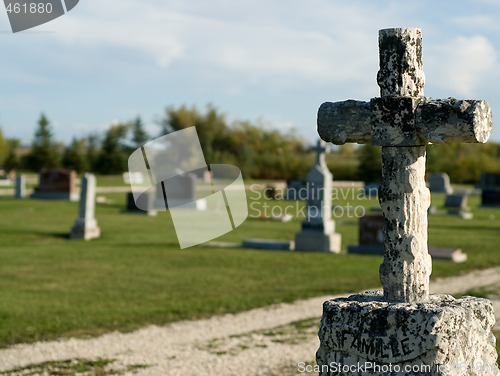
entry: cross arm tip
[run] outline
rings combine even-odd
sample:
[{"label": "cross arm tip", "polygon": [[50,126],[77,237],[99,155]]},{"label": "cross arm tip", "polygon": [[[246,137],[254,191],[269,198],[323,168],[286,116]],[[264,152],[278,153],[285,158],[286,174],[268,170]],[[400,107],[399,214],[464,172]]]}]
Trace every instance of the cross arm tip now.
[{"label": "cross arm tip", "polygon": [[323,140],[329,142],[340,145],[350,142],[359,143],[365,143],[370,142],[371,138],[370,113],[370,103],[361,101],[350,100],[339,102],[326,102],[321,105],[318,111],[317,123],[318,129],[318,133]]},{"label": "cross arm tip", "polygon": [[488,139],[492,130],[492,113],[491,108],[487,101],[483,100],[459,100],[454,98],[440,99],[426,98],[419,105],[417,109],[416,118],[422,138],[428,142],[435,143],[466,142],[464,143],[485,143]]}]

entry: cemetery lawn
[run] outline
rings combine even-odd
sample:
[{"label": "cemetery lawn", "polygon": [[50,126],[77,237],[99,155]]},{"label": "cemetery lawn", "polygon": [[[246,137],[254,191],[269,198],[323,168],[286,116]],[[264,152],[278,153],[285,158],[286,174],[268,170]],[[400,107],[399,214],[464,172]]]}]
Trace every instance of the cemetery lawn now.
[{"label": "cemetery lawn", "polygon": [[[78,212],[78,204],[63,201],[17,200],[7,197],[0,197],[0,237],[1,241],[0,286],[0,348],[16,343],[72,336],[91,336],[115,330],[128,331],[150,324],[163,324],[177,320],[194,319],[321,295],[331,295],[379,287],[378,270],[382,256],[334,255],[309,253],[268,251],[197,246],[180,251],[169,213],[164,212],[152,217],[120,212],[125,204],[125,193],[105,193],[108,203],[97,203],[96,214],[103,236],[90,242],[69,240],[68,235]],[[479,197],[471,196],[468,203],[474,214],[474,219],[466,220],[444,216],[429,217],[429,242],[432,246],[461,248],[469,257],[466,263],[456,264],[445,261],[434,261],[433,277],[455,275],[472,270],[500,265],[500,210],[478,208]],[[301,217],[286,223],[263,219],[250,218],[236,230],[222,237],[217,241],[236,242],[251,238],[262,238],[292,240],[300,228]],[[357,243],[358,219],[344,214],[336,217],[338,230],[342,235],[342,249]],[[266,204],[278,212],[289,205],[292,215],[303,206],[303,202],[258,200],[256,192],[249,192],[250,215],[255,215]],[[335,204],[370,208],[378,205],[376,198],[362,199],[350,197],[334,199]],[[433,195],[432,202],[441,210],[444,203],[444,195]],[[120,179],[111,178],[103,185],[110,185]]]}]

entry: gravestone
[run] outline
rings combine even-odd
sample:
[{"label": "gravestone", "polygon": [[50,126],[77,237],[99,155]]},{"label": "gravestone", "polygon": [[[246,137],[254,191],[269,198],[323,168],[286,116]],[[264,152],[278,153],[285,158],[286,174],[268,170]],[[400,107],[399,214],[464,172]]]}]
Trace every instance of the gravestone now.
[{"label": "gravestone", "polygon": [[364,190],[363,192],[365,196],[370,197],[374,196],[378,196],[378,192],[380,187],[380,184],[376,182],[366,182],[364,186]]},{"label": "gravestone", "polygon": [[[292,179],[287,182],[287,185],[285,197],[286,200],[302,200],[306,198],[307,196],[307,188],[306,181],[301,179]],[[305,198],[300,198],[303,197]]]},{"label": "gravestone", "polygon": [[489,173],[483,172],[481,175],[481,183],[482,195],[481,193],[482,201],[482,206],[500,206],[500,173]]},{"label": "gravestone", "polygon": [[12,185],[12,181],[10,179],[8,175],[2,174],[4,175],[0,175],[0,186],[7,186]]},{"label": "gravestone", "polygon": [[[383,234],[384,228],[384,219],[382,214],[371,214],[360,217],[359,224],[359,245],[348,245],[348,253],[352,254],[371,255],[384,255],[384,238]],[[433,259],[447,260],[459,263],[467,261],[467,254],[463,253],[461,249],[453,248],[429,247],[428,249],[429,253]]]},{"label": "gravestone", "polygon": [[448,210],[448,215],[455,215],[465,219],[472,219],[474,215],[468,211],[470,210],[467,206],[467,195],[463,194],[450,194],[446,196],[445,202],[445,206]]},{"label": "gravestone", "polygon": [[[156,190],[156,197],[154,201],[154,209],[164,209],[169,207],[181,207],[187,209],[206,210],[207,204],[205,199],[196,199],[196,175],[192,173],[184,173],[186,174],[178,175],[169,179],[166,183],[158,184]],[[164,184],[168,184],[168,186],[164,186]],[[168,195],[164,194],[168,192]]]},{"label": "gravestone", "polygon": [[335,228],[335,222],[331,219],[332,209],[332,183],[333,177],[326,165],[325,158],[325,147],[323,141],[319,141],[315,149],[317,154],[315,164],[307,175],[307,192],[305,217],[302,223],[302,229],[295,237],[295,251],[329,252],[339,253],[341,245],[341,235],[334,232]]},{"label": "gravestone", "polygon": [[144,175],[140,172],[131,172],[133,173],[128,172],[124,172],[122,175],[123,182],[128,185],[131,184],[139,184],[137,185],[143,184],[144,180]]},{"label": "gravestone", "polygon": [[382,214],[374,214],[370,215],[365,215],[359,219],[359,245],[348,245],[348,253],[361,254],[382,255],[384,254],[383,231],[383,227],[384,219]]},{"label": "gravestone", "polygon": [[[318,132],[323,140],[339,144],[347,142],[369,143],[382,146],[382,182],[379,193],[379,200],[384,214],[384,260],[380,268],[380,278],[383,288],[383,295],[377,292],[360,294],[325,302],[319,333],[320,343],[316,356],[321,375],[455,375],[453,365],[464,365],[468,368],[459,375],[478,375],[473,366],[479,364],[494,366],[496,359],[495,338],[492,332],[495,320],[491,301],[470,296],[456,299],[449,295],[429,295],[429,279],[431,271],[431,261],[427,244],[427,212],[430,202],[430,193],[425,183],[426,143],[486,142],[491,132],[492,121],[491,110],[487,102],[479,100],[434,99],[423,96],[423,83],[421,30],[417,29],[386,29],[379,32],[380,69],[376,78],[381,90],[381,97],[372,99],[369,103],[351,100],[334,103],[323,103],[318,112]],[[331,364],[343,366],[342,370],[332,369]],[[497,371],[485,374],[496,375]],[[360,368],[367,365],[373,368]]]},{"label": "gravestone", "polygon": [[88,240],[100,237],[100,229],[97,224],[95,217],[96,189],[96,179],[94,175],[87,172],[82,178],[79,211],[79,215],[71,231],[70,238],[73,239],[81,239]]},{"label": "gravestone", "polygon": [[451,186],[450,181],[448,174],[444,173],[435,173],[431,174],[428,180],[429,185],[429,189],[431,193],[443,193],[450,194],[454,192]]},{"label": "gravestone", "polygon": [[[158,212],[154,209],[153,202],[153,196],[149,192],[145,192],[135,199],[134,200],[134,195],[132,192],[128,192],[126,198],[127,196],[127,201],[126,212],[136,213],[141,214],[145,214],[151,216],[156,216]],[[147,208],[147,210],[143,210],[142,208]]]},{"label": "gravestone", "polygon": [[30,197],[33,198],[78,201],[79,197],[75,187],[76,177],[76,172],[64,169],[43,169],[39,174],[39,184],[34,190]]},{"label": "gravestone", "polygon": [[244,248],[258,249],[269,250],[273,250],[294,251],[294,241],[286,241],[270,239],[249,239],[243,241],[241,246]]},{"label": "gravestone", "polygon": [[15,192],[15,198],[24,198],[26,193],[26,175],[22,174],[18,174],[16,177]]}]

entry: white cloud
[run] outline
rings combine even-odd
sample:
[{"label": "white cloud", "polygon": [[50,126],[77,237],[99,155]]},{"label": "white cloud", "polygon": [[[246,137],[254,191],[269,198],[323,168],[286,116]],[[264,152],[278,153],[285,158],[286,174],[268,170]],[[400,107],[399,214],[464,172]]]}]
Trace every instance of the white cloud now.
[{"label": "white cloud", "polygon": [[426,68],[427,80],[432,80],[433,85],[452,91],[451,96],[454,93],[464,96],[471,96],[475,94],[477,88],[490,81],[492,77],[496,77],[499,68],[498,57],[493,45],[483,35],[468,37],[460,36],[441,45],[435,45],[428,48],[427,57],[424,63]]},{"label": "white cloud", "polygon": [[[100,46],[124,47],[150,58],[157,66],[170,67],[174,64],[192,64],[198,67],[198,73],[205,69],[219,69],[244,75],[250,83],[273,77],[279,80],[313,80],[317,82],[332,82],[364,79],[373,76],[372,67],[377,60],[376,32],[379,23],[378,16],[382,19],[386,18],[383,9],[377,15],[371,14],[363,16],[363,9],[356,6],[318,0],[306,7],[300,2],[292,2],[284,6],[271,5],[265,0],[245,1],[236,4],[225,0],[214,1],[206,8],[181,3],[161,4],[154,1],[124,0],[108,0],[103,3],[83,2],[80,11],[61,18],[58,31],[53,35],[67,43],[89,48]],[[305,28],[301,17],[318,19]],[[317,9],[324,9],[319,15]]]},{"label": "white cloud", "polygon": [[[480,14],[471,15],[456,17],[452,18],[451,23],[457,25],[462,29],[466,28],[472,30],[480,30],[497,32],[500,31],[500,25],[495,17],[490,16],[492,15]],[[495,0],[493,1],[499,1]]]}]

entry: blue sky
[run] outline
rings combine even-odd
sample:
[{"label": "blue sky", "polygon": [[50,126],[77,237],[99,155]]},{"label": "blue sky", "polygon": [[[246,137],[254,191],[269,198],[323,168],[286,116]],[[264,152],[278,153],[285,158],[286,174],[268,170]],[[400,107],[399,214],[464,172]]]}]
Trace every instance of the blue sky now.
[{"label": "blue sky", "polygon": [[[36,122],[43,111],[51,121],[57,141],[67,142],[74,136],[81,137],[93,131],[102,131],[115,121],[126,121],[140,115],[153,135],[157,135],[159,127],[154,123],[161,117],[166,106],[193,105],[203,109],[210,102],[227,115],[228,119],[258,121],[283,130],[293,128],[311,142],[316,139],[316,112],[322,102],[349,99],[367,100],[379,95],[376,77],[378,66],[378,29],[392,27],[420,27],[423,33],[424,70],[426,75],[425,95],[440,98],[486,99],[492,107],[494,120],[500,115],[500,0],[470,0],[374,1],[300,0],[278,1],[260,0],[246,1],[214,0],[209,2],[197,0],[81,0],[72,11],[53,21],[30,30],[12,34],[5,9],[0,10],[0,41],[3,52],[0,62],[0,126],[5,137],[19,137],[25,144],[31,142]],[[500,125],[494,124],[491,140],[500,142]]]}]

